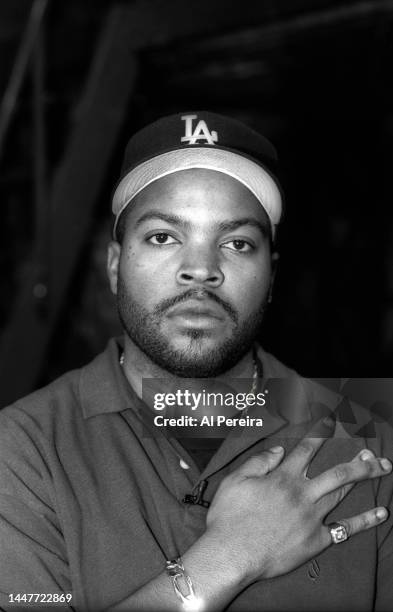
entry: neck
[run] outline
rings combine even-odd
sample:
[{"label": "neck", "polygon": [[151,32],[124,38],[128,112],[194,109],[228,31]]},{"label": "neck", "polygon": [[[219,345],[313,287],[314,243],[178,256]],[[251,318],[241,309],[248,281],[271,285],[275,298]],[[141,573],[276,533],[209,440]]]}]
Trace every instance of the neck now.
[{"label": "neck", "polygon": [[[147,378],[156,379],[165,379],[171,387],[182,386],[184,379],[173,374],[162,368],[149,359],[150,358],[133,343],[125,333],[124,338],[124,357],[123,370],[127,379],[139,397],[142,398],[142,381]],[[254,365],[253,352],[251,349],[234,367],[217,377],[217,380],[225,381],[231,379],[237,378],[252,379],[254,372]],[[204,385],[204,379],[200,380],[201,389]],[[198,379],[194,379],[194,384],[198,384]]]}]

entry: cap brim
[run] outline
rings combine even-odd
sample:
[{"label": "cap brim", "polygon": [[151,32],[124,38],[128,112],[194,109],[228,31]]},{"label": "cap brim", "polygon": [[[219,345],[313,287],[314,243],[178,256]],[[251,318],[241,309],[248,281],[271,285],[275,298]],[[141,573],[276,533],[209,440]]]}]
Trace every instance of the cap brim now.
[{"label": "cap brim", "polygon": [[152,182],[171,174],[179,171],[196,168],[208,169],[220,172],[230,176],[241,183],[251,191],[264,208],[271,222],[273,238],[282,213],[282,198],[279,187],[271,175],[260,165],[248,158],[224,149],[203,147],[194,147],[169,151],[141,163],[125,175],[116,188],[112,203],[112,212],[116,217],[113,232],[115,237],[117,223],[121,214],[134,197]]}]

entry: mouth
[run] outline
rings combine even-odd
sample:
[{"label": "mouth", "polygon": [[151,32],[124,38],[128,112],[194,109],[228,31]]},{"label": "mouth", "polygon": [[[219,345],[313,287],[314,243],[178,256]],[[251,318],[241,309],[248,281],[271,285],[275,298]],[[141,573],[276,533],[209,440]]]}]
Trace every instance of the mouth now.
[{"label": "mouth", "polygon": [[188,301],[177,305],[169,309],[166,316],[171,319],[177,319],[187,326],[192,327],[212,327],[225,320],[225,315],[220,307],[213,304],[209,305],[193,300],[188,300]]}]

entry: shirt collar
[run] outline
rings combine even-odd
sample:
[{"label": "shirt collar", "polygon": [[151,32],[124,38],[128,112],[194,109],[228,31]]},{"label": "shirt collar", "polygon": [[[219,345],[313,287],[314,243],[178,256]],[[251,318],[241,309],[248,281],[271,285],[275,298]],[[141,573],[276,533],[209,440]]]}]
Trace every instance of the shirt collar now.
[{"label": "shirt collar", "polygon": [[[111,338],[104,352],[99,355],[90,363],[81,369],[79,385],[79,390],[83,416],[87,419],[96,415],[119,412],[140,405],[141,401],[132,388],[125,376],[119,362],[119,358],[123,348],[122,338]],[[285,366],[270,354],[264,351],[261,347],[257,347],[257,356],[262,365],[263,373],[263,383],[261,390],[265,390],[265,381],[277,381],[277,385],[282,385],[280,394],[273,390],[267,400],[267,408],[264,412],[265,423],[259,437],[266,437],[289,423],[300,423],[312,419],[308,394],[308,385],[304,384],[305,379],[299,376],[296,372]]]},{"label": "shirt collar", "polygon": [[81,370],[79,385],[79,391],[83,417],[86,419],[97,415],[110,413],[119,412],[131,407],[136,400],[137,402],[137,397],[124,375],[121,367],[119,363],[119,359],[122,349],[122,340],[119,338],[114,338],[109,341],[104,352],[100,354],[90,363]]},{"label": "shirt collar", "polygon": [[[140,401],[125,376],[119,362],[120,356],[123,350],[123,341],[121,337],[110,339],[104,352],[100,354],[87,365],[81,369],[79,385],[79,390],[84,418],[106,413],[120,412],[132,406],[135,401]],[[295,372],[287,368],[271,355],[258,346],[257,355],[262,365],[264,379],[295,377],[299,378]]]}]

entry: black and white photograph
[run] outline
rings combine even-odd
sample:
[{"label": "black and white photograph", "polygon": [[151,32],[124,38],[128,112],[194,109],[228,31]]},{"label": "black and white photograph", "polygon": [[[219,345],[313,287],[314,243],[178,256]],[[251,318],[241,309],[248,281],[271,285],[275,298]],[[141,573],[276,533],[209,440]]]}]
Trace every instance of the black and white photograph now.
[{"label": "black and white photograph", "polygon": [[393,612],[393,77],[393,0],[182,0],[0,0],[0,258],[3,272],[0,287],[0,612]]}]

